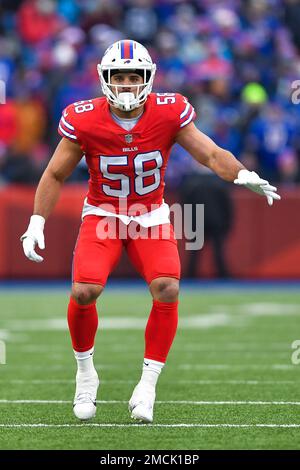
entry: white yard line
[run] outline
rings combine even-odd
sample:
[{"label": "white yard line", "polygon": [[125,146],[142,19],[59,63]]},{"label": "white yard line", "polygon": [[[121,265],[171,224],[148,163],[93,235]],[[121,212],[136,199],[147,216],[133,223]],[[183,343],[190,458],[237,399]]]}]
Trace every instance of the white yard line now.
[{"label": "white yard line", "polygon": [[[243,358],[253,358],[253,360],[261,359],[263,357],[272,358],[278,361],[285,358],[289,358],[293,351],[290,346],[286,346],[285,351],[273,350],[248,350],[246,345],[243,350],[226,350],[222,348],[218,350],[206,349],[197,349],[185,348],[184,346],[181,348],[177,347],[177,351],[181,351],[181,354],[189,354],[197,352],[200,353],[205,353],[206,357],[219,357],[225,354],[227,355],[228,359],[232,356],[242,355]],[[59,359],[64,358],[69,354],[64,349],[58,350],[45,347],[44,349],[34,346],[27,346],[15,347],[13,349],[19,353],[32,354],[44,354],[48,356],[52,359]],[[127,350],[126,348],[116,350],[110,347],[106,350],[108,354],[119,354],[125,353],[129,356],[138,354],[138,349]]]},{"label": "white yard line", "polygon": [[293,370],[299,372],[299,366],[297,369],[297,366],[292,364],[250,364],[244,363],[246,364],[178,364],[177,366],[179,369],[194,370],[208,369],[215,370],[247,370],[251,369],[258,370],[264,370],[268,369],[275,370]]},{"label": "white yard line", "polygon": [[[289,405],[300,406],[300,401],[201,401],[179,400],[167,400],[163,401],[156,401],[156,404],[160,404],[165,405],[165,404],[186,405],[228,405],[232,406],[239,405],[265,405],[269,406],[274,405]],[[0,404],[70,404],[73,402],[70,400],[24,400],[26,399],[15,400],[1,399]],[[125,404],[129,402],[125,400],[97,400],[98,404],[106,405],[115,404]]]},{"label": "white yard line", "polygon": [[49,424],[39,423],[31,424],[27,423],[11,424],[0,423],[0,428],[85,428],[89,427],[102,428],[126,428],[145,427],[150,428],[154,427],[163,428],[300,428],[300,424],[275,424],[271,423],[247,424],[232,424],[228,423],[212,424],[190,423],[164,424],[127,424],[105,423],[96,423],[74,424]]},{"label": "white yard line", "polygon": [[251,302],[246,304],[242,304],[237,307],[243,314],[247,314],[253,316],[278,316],[283,317],[295,315],[299,315],[299,304],[286,304],[274,302],[259,302],[251,303]]},{"label": "white yard line", "polygon": [[[184,363],[182,364],[177,364],[175,368],[182,370],[258,370],[280,370],[293,371],[299,373],[300,366],[284,363],[286,364],[246,364],[248,363],[240,364],[194,364]],[[100,370],[119,370],[117,369],[136,370],[136,365],[129,365],[124,363],[116,364],[117,363],[105,364],[98,363],[94,366]],[[2,367],[12,370],[15,369],[20,370],[20,368],[23,370],[45,370],[45,365],[39,364],[30,364],[26,363],[21,365],[14,363],[9,363]],[[67,364],[47,364],[47,369],[52,371],[57,370],[64,370],[71,365]]]},{"label": "white yard line", "polygon": [[[21,384],[19,385],[27,384],[40,385],[45,384],[49,385],[50,384],[74,384],[75,386],[75,378],[73,379],[40,379],[24,380],[20,379],[4,380],[0,380],[1,385],[2,384]],[[116,384],[131,384],[136,383],[136,380],[101,380],[101,384],[105,384],[109,383]]]},{"label": "white yard line", "polygon": [[[39,319],[28,319],[24,320],[14,319],[8,319],[4,322],[6,331],[13,332],[20,331],[24,332],[29,331],[68,331],[67,320],[64,316],[63,318]],[[231,316],[226,313],[212,313],[206,314],[201,314],[184,317],[180,319],[180,328],[186,329],[203,328],[205,329],[217,326],[228,325],[231,321]],[[148,318],[144,317],[121,317],[101,318],[101,330],[121,330],[125,329],[138,330],[142,330],[145,328]]]},{"label": "white yard line", "polygon": [[[291,344],[288,342],[267,342],[269,343],[248,341],[240,342],[230,342],[230,344],[226,343],[218,342],[218,346],[217,351],[215,346],[210,342],[205,342],[204,340],[199,343],[193,343],[183,344],[177,343],[177,348],[181,350],[187,351],[212,352],[239,352],[250,351],[259,352],[257,351],[266,352],[272,352],[277,351],[282,352],[291,350]],[[137,345],[109,344],[109,351],[119,352],[138,351],[139,347]],[[45,348],[45,345],[41,345],[42,348]],[[50,347],[54,348],[53,343]],[[62,347],[59,344],[58,347]]]},{"label": "white yard line", "polygon": [[[298,304],[282,304],[275,302],[250,302],[235,306],[211,305],[209,310],[201,313],[196,312],[187,316],[180,316],[179,321],[179,325],[181,329],[204,329],[222,326],[229,326],[238,322],[243,324],[250,319],[259,316],[278,316],[283,317],[294,316],[298,316],[299,310]],[[17,318],[8,318],[3,320],[3,328],[0,332],[4,340],[13,339],[16,332],[45,331],[64,331],[68,329],[67,324],[67,318],[64,316],[44,319],[36,318],[19,319]],[[142,317],[138,316],[135,317],[121,316],[119,317],[101,318],[101,329],[108,330],[121,330],[125,329],[136,330],[141,330],[145,328],[147,321],[147,316]]]},{"label": "white yard line", "polygon": [[[168,380],[168,383],[183,385],[185,384],[206,385],[220,385],[224,384],[229,385],[280,385],[293,384],[297,385],[300,384],[300,380]],[[19,385],[28,384],[38,385],[49,384],[75,384],[75,378],[73,379],[32,379],[24,380],[20,379],[2,380],[0,378],[0,384],[21,384]],[[136,383],[136,380],[101,380],[101,384],[132,384]]]},{"label": "white yard line", "polygon": [[299,384],[300,381],[288,380],[277,381],[275,380],[178,380],[171,383],[186,384],[211,385],[217,384],[222,385],[220,384],[233,385],[272,385]]}]

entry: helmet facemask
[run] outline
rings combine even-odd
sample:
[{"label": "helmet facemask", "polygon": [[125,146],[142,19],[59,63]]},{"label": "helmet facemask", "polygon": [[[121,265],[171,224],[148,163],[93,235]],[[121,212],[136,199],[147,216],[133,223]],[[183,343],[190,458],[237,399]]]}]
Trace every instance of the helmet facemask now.
[{"label": "helmet facemask", "polygon": [[[102,91],[111,105],[123,111],[130,111],[144,104],[149,94],[151,93],[156,67],[152,62],[147,50],[140,44],[131,40],[133,53],[130,60],[120,58],[120,44],[122,41],[111,45],[105,53],[101,62],[97,67],[101,85]],[[111,78],[114,74],[123,72],[130,73],[135,73],[139,75],[143,78],[143,83],[137,85],[133,84],[127,85],[111,83]],[[136,92],[122,92],[122,89],[130,88]]]},{"label": "helmet facemask", "polygon": [[[124,111],[130,111],[144,104],[148,95],[151,91],[154,77],[154,73],[146,69],[115,69],[110,68],[107,70],[99,71],[100,65],[98,69],[103,94],[105,95],[112,106]],[[127,85],[111,83],[111,79],[114,74],[123,72],[132,73],[136,73],[144,78],[142,83],[136,85],[134,84]],[[136,93],[130,92],[121,92],[125,88],[130,88],[136,90]]]}]

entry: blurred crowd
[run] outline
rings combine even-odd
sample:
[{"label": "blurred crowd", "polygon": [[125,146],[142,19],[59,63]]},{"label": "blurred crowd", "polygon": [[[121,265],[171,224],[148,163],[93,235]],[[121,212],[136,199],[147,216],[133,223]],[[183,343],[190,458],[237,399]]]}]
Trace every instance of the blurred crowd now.
[{"label": "blurred crowd", "polygon": [[[6,86],[6,104],[0,104],[0,184],[37,182],[58,141],[57,126],[63,108],[71,102],[87,99],[100,95],[100,86],[96,68],[105,50],[112,42],[126,38],[136,39],[147,47],[157,67],[154,92],[180,92],[189,98],[197,112],[197,126],[211,137],[219,145],[229,150],[251,170],[255,170],[271,181],[292,185],[300,182],[300,107],[291,96],[298,91],[291,86],[300,76],[300,4],[298,0],[196,0],[192,1],[172,0],[0,0],[0,85]],[[177,187],[187,172],[202,171],[179,146],[175,145],[167,174],[169,185]],[[87,179],[84,161],[71,176],[70,181]]]}]

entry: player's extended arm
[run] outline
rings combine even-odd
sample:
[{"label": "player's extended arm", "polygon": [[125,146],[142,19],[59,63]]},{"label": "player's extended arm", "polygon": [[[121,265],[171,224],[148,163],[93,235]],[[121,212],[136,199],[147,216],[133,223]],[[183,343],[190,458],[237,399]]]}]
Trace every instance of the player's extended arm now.
[{"label": "player's extended arm", "polygon": [[248,171],[234,156],[232,153],[216,145],[213,140],[196,128],[195,123],[190,123],[179,131],[176,137],[176,141],[184,148],[200,163],[206,166],[216,173],[220,177],[226,181],[233,182],[238,185],[244,185],[249,189],[261,195],[266,196],[269,205],[272,205],[274,199],[280,200],[280,197],[277,193],[277,188],[271,185],[265,180],[260,178],[258,174],[252,171]]},{"label": "player's extended arm", "polygon": [[35,196],[33,215],[31,216],[29,225],[26,232],[22,235],[21,239],[25,255],[31,260],[37,262],[43,261],[42,257],[35,252],[36,243],[40,249],[44,249],[45,245],[44,240],[44,225],[46,220],[52,211],[59,197],[61,188],[66,178],[69,177],[82,157],[82,151],[78,144],[72,142],[64,138],[62,138],[53,155],[39,182]]}]

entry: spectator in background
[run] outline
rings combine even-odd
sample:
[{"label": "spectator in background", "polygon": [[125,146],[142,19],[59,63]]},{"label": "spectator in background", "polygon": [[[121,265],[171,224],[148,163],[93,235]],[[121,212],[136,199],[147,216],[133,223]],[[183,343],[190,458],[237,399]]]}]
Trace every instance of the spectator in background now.
[{"label": "spectator in background", "polygon": [[15,102],[12,100],[8,100],[5,105],[0,104],[0,144],[2,148],[5,147],[5,148],[12,144],[15,140],[17,135],[18,130],[17,121],[17,108]]},{"label": "spectator in background", "polygon": [[65,23],[56,10],[56,3],[52,0],[27,0],[22,4],[17,16],[17,23],[20,36],[25,42],[31,45],[37,44],[44,40],[52,38],[64,27]]},{"label": "spectator in background", "polygon": [[157,37],[156,42],[158,48],[157,67],[157,73],[156,77],[157,85],[162,92],[167,92],[171,89],[181,89],[186,79],[186,68],[184,63],[179,54],[180,47],[179,42],[175,35],[171,32],[166,30],[159,33]]},{"label": "spectator in background", "polygon": [[87,32],[95,25],[107,25],[111,27],[118,27],[122,18],[122,8],[120,2],[117,0],[103,0],[99,1],[91,0],[86,1],[82,0],[78,2],[80,6],[83,11],[83,15],[81,21],[82,28]]},{"label": "spectator in background", "polygon": [[293,121],[286,112],[280,108],[277,103],[269,103],[262,111],[258,117],[252,122],[247,136],[246,149],[249,153],[253,153],[257,155],[259,171],[264,174],[266,179],[271,179],[274,181],[279,181],[278,159],[288,148],[292,148],[296,135],[296,129]]},{"label": "spectator in background", "polygon": [[46,120],[45,109],[40,102],[29,97],[21,96],[15,104],[16,110],[16,116],[17,132],[14,141],[13,148],[19,153],[26,153],[30,154],[33,149],[38,143],[42,141],[46,128]]},{"label": "spectator in background", "polygon": [[[232,217],[233,211],[229,191],[228,184],[220,179],[214,174],[208,171],[203,167],[199,167],[198,172],[194,172],[186,175],[180,187],[182,204],[192,204],[193,208],[192,230],[195,231],[197,221],[195,215],[195,208],[196,204],[204,204],[204,237],[205,243],[211,242],[213,253],[214,263],[217,277],[222,278],[228,278],[230,275],[227,265],[225,253],[225,248],[226,240],[232,225]],[[198,276],[199,267],[201,268],[201,258],[202,254],[201,250],[193,251],[187,251],[188,258],[187,277],[194,278]]]},{"label": "spectator in background", "polygon": [[[220,144],[233,152],[254,170],[267,169],[266,177],[273,175],[280,179],[279,156],[290,148],[299,159],[300,139],[295,139],[295,134],[300,135],[300,107],[291,103],[291,81],[299,79],[300,61],[299,18],[300,1],[292,0],[231,0],[224,2],[213,0],[38,0],[2,0],[0,7],[0,79],[6,83],[8,105],[0,106],[0,137],[9,143],[16,137],[17,127],[21,126],[20,152],[27,152],[31,145],[35,148],[31,155],[42,155],[41,162],[57,144],[56,129],[61,110],[70,103],[99,95],[99,87],[95,65],[109,44],[129,36],[134,38],[148,46],[158,66],[158,71],[155,92],[167,92],[174,89],[194,101],[198,117],[197,126]],[[269,101],[279,108],[278,119],[269,116]],[[19,103],[20,91],[27,98],[27,105]],[[185,162],[184,154],[179,152],[175,159]],[[180,178],[172,178],[175,187]]]},{"label": "spectator in background", "polygon": [[6,151],[2,156],[0,162],[0,167],[2,178],[2,182],[10,183],[29,184],[36,184],[39,180],[41,176],[42,172],[37,169],[35,165],[33,160],[29,154],[18,152],[12,147],[9,147]]},{"label": "spectator in background", "polygon": [[146,47],[154,40],[157,30],[157,17],[153,8],[155,2],[152,0],[136,0],[134,1],[129,1],[128,7],[126,12],[125,10],[124,22],[123,20],[122,28],[126,34],[126,36],[144,44]]},{"label": "spectator in background", "polygon": [[278,165],[279,179],[280,183],[287,185],[292,186],[296,184],[299,184],[300,180],[300,168],[299,159],[296,153],[293,149],[287,149],[278,157]]},{"label": "spectator in background", "polygon": [[298,0],[283,0],[284,14],[284,18],[287,25],[291,32],[293,37],[293,41],[294,41],[297,48],[300,49],[300,30],[299,26],[300,22],[300,4]]},{"label": "spectator in background", "polygon": [[246,84],[241,91],[241,104],[240,106],[241,118],[239,122],[239,127],[240,131],[243,135],[247,134],[250,125],[253,120],[257,118],[264,106],[268,101],[268,96],[265,89],[261,84],[255,82],[251,82]]}]

